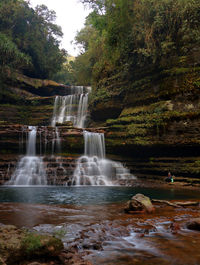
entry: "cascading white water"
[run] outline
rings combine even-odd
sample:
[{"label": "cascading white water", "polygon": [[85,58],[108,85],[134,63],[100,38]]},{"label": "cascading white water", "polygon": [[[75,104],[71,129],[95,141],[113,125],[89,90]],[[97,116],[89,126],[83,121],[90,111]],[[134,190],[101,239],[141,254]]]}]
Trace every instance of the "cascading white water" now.
[{"label": "cascading white water", "polygon": [[[116,184],[118,180],[125,179],[134,178],[130,173],[128,169],[124,168],[122,164],[109,160],[105,158],[105,141],[103,133],[93,133],[85,131],[84,134],[84,155],[78,159],[76,167],[74,171],[73,177],[68,181],[67,185],[112,185]],[[56,96],[54,104],[54,109],[51,124],[54,128],[56,126],[56,122],[62,124],[67,121],[71,121],[75,127],[81,128],[85,128],[87,119],[88,103],[88,95],[92,89],[89,86],[87,89],[82,86],[72,86],[71,89],[71,94],[66,96]],[[52,151],[54,151],[55,140],[52,143]],[[55,138],[56,141],[60,138]]]},{"label": "cascading white water", "polygon": [[54,156],[54,154],[56,151],[59,152],[61,151],[61,141],[59,132],[57,127],[55,127],[55,131],[52,133],[53,137],[52,142],[52,149],[51,147],[52,151],[52,156]]},{"label": "cascading white water", "polygon": [[[83,86],[74,86],[72,87],[71,88],[71,94],[66,96],[56,96],[54,104],[54,108],[53,115],[51,123],[52,127],[56,125],[56,123],[60,123],[61,124],[67,121],[71,121],[75,127],[81,128],[85,127],[85,123],[87,118],[88,94],[88,93],[84,93],[84,89],[85,90]],[[87,90],[89,93],[89,88],[87,88]]]},{"label": "cascading white water", "polygon": [[88,99],[88,93],[84,94],[81,94],[80,97],[78,107],[77,118],[74,124],[75,124],[76,127],[80,128],[84,128],[85,126],[85,124],[87,116]]},{"label": "cascading white water", "polygon": [[105,185],[107,186],[112,185],[121,179],[127,179],[134,178],[130,173],[128,169],[124,168],[122,164],[105,158],[105,142],[103,133],[93,133],[85,131],[84,134],[84,155],[78,159],[77,164],[72,180],[70,184],[73,185]]},{"label": "cascading white water", "polygon": [[40,157],[36,156],[36,144],[37,128],[33,126],[29,126],[29,131],[27,149],[26,156],[22,157],[19,162],[18,161],[17,167],[14,173],[11,177],[11,180],[6,184],[11,185],[45,185],[47,184],[46,177],[46,173],[44,168],[43,161],[42,157]]},{"label": "cascading white water", "polygon": [[52,145],[52,156],[54,155],[55,149],[59,151],[61,150],[61,141],[58,129],[56,126],[56,123],[62,124],[67,121],[71,121],[75,127],[82,128],[85,126],[86,121],[87,117],[88,97],[88,92],[89,94],[91,88],[89,87],[85,88],[82,86],[71,86],[70,91],[71,94],[66,96],[56,96],[54,103],[54,107],[53,114],[51,122],[51,126],[55,128],[55,132],[53,136]]},{"label": "cascading white water", "polygon": [[27,156],[35,156],[36,154],[36,141],[37,131],[36,127],[32,126],[30,126],[28,127],[30,131],[29,130],[28,141],[27,152]]},{"label": "cascading white water", "polygon": [[99,158],[105,158],[105,141],[104,134],[102,133],[95,133],[84,131],[84,152],[85,156],[89,156],[89,157],[93,156],[97,156]]}]

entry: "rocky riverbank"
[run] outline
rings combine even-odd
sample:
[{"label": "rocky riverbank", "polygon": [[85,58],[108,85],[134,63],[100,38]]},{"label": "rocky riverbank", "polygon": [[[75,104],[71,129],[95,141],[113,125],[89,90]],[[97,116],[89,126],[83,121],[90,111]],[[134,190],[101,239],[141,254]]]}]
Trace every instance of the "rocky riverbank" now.
[{"label": "rocky riverbank", "polygon": [[[92,204],[83,206],[67,205],[58,205],[7,203],[0,204],[0,215],[1,221],[5,224],[0,226],[0,237],[3,242],[0,246],[3,250],[1,253],[2,265],[8,260],[11,255],[10,247],[12,243],[12,253],[19,253],[23,248],[23,254],[18,261],[19,264],[45,264],[99,264],[135,264],[139,265],[160,264],[170,265],[176,263],[177,265],[186,264],[194,265],[199,263],[198,246],[200,242],[199,225],[200,212],[197,200],[194,206],[186,206],[173,207],[178,201],[170,201],[171,205],[161,202],[153,203],[155,210],[149,213],[140,212],[136,214],[132,213],[125,213],[124,210],[126,203]],[[21,226],[26,227],[26,230],[20,228]],[[10,226],[16,224],[18,228]],[[20,257],[17,254],[11,257]],[[20,222],[20,216],[24,218]],[[181,200],[183,206],[185,202]],[[12,262],[7,264],[17,264]],[[3,240],[6,236],[6,242]],[[30,255],[34,252],[34,256]]]},{"label": "rocky riverbank", "polygon": [[27,229],[19,229],[12,225],[6,225],[0,224],[0,265],[13,265],[17,264],[30,265],[40,265],[44,264],[49,265],[70,264],[85,265],[90,265],[91,263],[84,261],[78,253],[76,249],[72,249],[65,250],[62,241],[58,238],[59,234],[56,236],[46,235],[35,232],[28,231]]}]

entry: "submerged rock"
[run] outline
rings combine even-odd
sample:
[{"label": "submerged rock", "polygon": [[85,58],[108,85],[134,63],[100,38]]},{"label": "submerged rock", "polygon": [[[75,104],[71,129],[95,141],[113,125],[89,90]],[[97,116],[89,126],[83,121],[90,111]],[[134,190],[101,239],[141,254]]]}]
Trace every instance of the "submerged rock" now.
[{"label": "submerged rock", "polygon": [[142,194],[136,194],[136,195],[132,197],[130,201],[128,201],[127,206],[127,208],[125,208],[125,212],[130,213],[142,213],[144,212],[151,213],[155,211],[155,209],[152,204],[150,198],[145,196]]}]

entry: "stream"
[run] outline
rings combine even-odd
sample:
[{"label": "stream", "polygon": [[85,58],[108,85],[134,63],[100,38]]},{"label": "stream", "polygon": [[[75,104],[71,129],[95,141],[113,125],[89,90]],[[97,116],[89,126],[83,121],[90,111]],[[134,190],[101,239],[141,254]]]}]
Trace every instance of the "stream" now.
[{"label": "stream", "polygon": [[200,217],[200,207],[174,208],[167,206],[156,205],[156,212],[152,214],[142,214],[132,215],[124,213],[125,204],[129,198],[139,192],[156,199],[184,200],[200,199],[199,191],[177,190],[172,188],[166,189],[98,186],[66,187],[45,186],[13,187],[0,187],[0,219],[2,224],[12,224],[18,227],[23,227],[43,233],[49,233],[60,237],[64,243],[66,248],[76,248],[82,256],[96,265],[106,264],[104,265],[155,264],[170,264],[191,265],[200,264],[199,246],[200,242],[200,233],[186,229],[185,223],[192,218]]}]

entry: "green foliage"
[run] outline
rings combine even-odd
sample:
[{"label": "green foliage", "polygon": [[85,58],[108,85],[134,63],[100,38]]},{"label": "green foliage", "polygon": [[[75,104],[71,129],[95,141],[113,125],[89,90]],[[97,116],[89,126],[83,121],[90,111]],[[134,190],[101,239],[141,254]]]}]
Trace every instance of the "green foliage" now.
[{"label": "green foliage", "polygon": [[200,80],[198,80],[194,82],[194,85],[199,88],[200,88]]},{"label": "green foliage", "polygon": [[0,58],[1,56],[0,65],[0,80],[2,84],[6,78],[8,73],[14,68],[21,69],[19,68],[25,67],[29,65],[31,65],[31,60],[29,56],[20,51],[14,42],[8,37],[4,34],[0,32]]},{"label": "green foliage", "polygon": [[172,68],[173,69],[163,71],[163,72],[168,74],[172,76],[176,76],[186,74],[192,72],[199,71],[200,69],[199,67],[189,68],[183,67],[181,68],[176,67]]},{"label": "green foliage", "polygon": [[21,52],[17,47],[15,43],[13,43],[11,39],[4,34],[2,33],[0,33],[0,53],[1,57],[0,66],[3,67],[16,67],[18,64],[18,67],[30,64],[30,57]]},{"label": "green foliage", "polygon": [[0,5],[0,54],[2,59],[0,63],[1,71],[3,73],[5,68],[11,70],[20,70],[32,77],[45,78],[50,78],[55,73],[60,70],[65,59],[66,52],[64,50],[60,50],[59,45],[62,34],[61,28],[54,23],[56,17],[54,11],[50,11],[45,5],[38,6],[34,9],[30,7],[28,2],[23,0],[1,0]]},{"label": "green foliage", "polygon": [[81,54],[78,57],[75,72],[77,75],[81,74],[81,80],[89,80],[93,85],[94,89],[99,90],[103,88],[111,89],[110,82],[118,83],[125,81],[128,83],[137,83],[137,80],[143,80],[147,75],[150,76],[156,73],[163,73],[163,70],[173,69],[173,74],[178,75],[188,72],[188,69],[199,63],[200,45],[200,14],[198,11],[200,8],[200,4],[199,0],[187,1],[189,0],[125,0],[82,0],[80,1],[94,9],[88,17],[84,28],[77,34],[76,41],[82,48]]},{"label": "green foliage", "polygon": [[34,253],[34,251],[38,250],[42,245],[41,243],[41,239],[39,235],[36,235],[32,233],[28,233],[22,241],[21,244],[21,248],[24,249],[26,255],[27,253],[28,255]]},{"label": "green foliage", "polygon": [[61,83],[67,85],[71,85],[75,84],[75,81],[74,70],[72,66],[73,65],[73,61],[70,61],[64,64],[63,65],[61,70],[52,76],[52,80],[57,81],[55,82]]},{"label": "green foliage", "polygon": [[14,103],[21,104],[22,102],[22,98],[18,95],[11,92],[5,89],[0,89],[0,102],[1,104],[10,103]]},{"label": "green foliage", "polygon": [[73,81],[77,84],[86,85],[84,86],[90,85],[91,76],[91,72],[92,66],[91,68],[90,58],[86,55],[88,54],[82,54],[74,61],[76,62],[72,62],[71,67],[72,65],[72,74],[74,77]]},{"label": "green foliage", "polygon": [[127,136],[143,136],[147,134],[147,130],[145,128],[141,128],[141,127],[136,125],[132,123],[133,124],[129,124],[127,127]]}]

